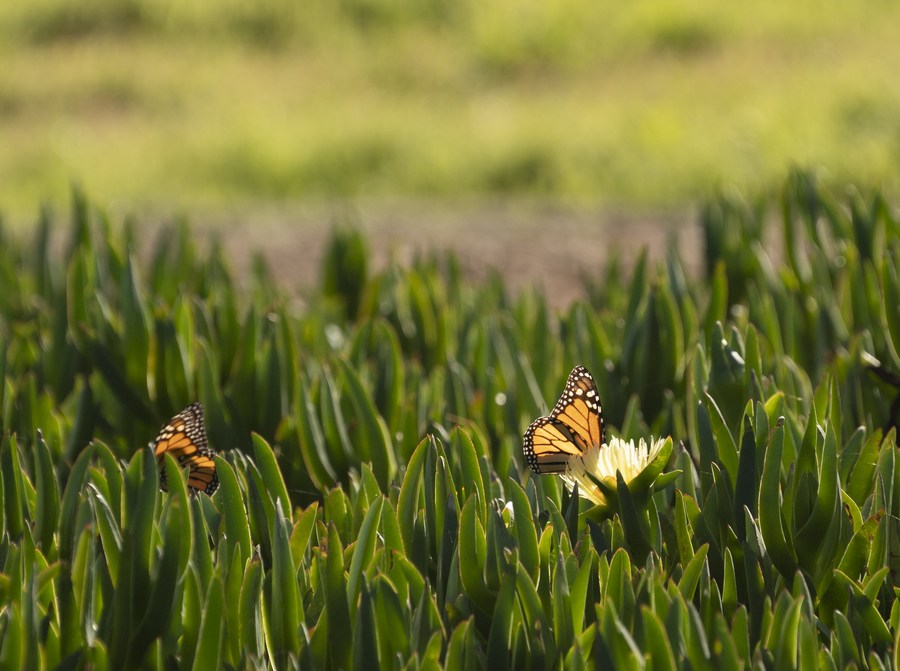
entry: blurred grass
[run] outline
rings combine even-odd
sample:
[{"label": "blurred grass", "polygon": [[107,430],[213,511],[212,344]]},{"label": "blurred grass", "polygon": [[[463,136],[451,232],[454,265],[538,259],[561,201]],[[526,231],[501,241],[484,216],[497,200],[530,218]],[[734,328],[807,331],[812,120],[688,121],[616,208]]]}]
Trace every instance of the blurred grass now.
[{"label": "blurred grass", "polygon": [[897,190],[900,149],[900,82],[894,74],[900,51],[895,35],[900,9],[893,5],[782,3],[768,1],[741,9],[705,0],[675,2],[644,1],[624,6],[603,0],[522,1],[370,0],[274,0],[177,3],[172,0],[21,0],[0,5],[0,203],[8,214],[32,214],[41,199],[64,205],[73,179],[104,201],[197,208],[313,197],[531,198],[576,200],[595,204],[662,207],[689,203],[727,182],[752,190],[780,180],[792,164],[825,166],[833,178]]}]

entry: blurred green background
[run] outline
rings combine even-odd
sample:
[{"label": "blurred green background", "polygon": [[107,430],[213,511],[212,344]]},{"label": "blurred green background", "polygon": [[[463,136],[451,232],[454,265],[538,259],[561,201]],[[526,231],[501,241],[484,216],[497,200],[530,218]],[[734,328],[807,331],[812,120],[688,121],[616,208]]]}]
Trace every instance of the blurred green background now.
[{"label": "blurred green background", "polygon": [[759,2],[746,6],[707,0],[612,2],[608,0],[66,0],[8,0],[0,5],[0,205],[6,215],[32,217],[42,201],[63,207],[75,182],[97,200],[134,209],[169,207],[192,213],[271,203],[342,199],[419,199],[429,201],[548,201],[617,208],[680,209],[729,184],[753,191],[779,181],[792,166],[822,167],[827,178],[881,187],[896,194],[900,161],[899,5],[892,3]]}]

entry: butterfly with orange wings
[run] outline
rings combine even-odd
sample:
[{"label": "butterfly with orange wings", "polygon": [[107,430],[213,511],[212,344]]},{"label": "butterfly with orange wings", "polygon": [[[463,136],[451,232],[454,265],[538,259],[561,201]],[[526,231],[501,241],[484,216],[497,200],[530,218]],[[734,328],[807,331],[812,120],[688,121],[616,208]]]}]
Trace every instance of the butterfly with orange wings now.
[{"label": "butterfly with orange wings", "polygon": [[606,437],[599,396],[595,382],[587,369],[579,365],[570,373],[563,392],[549,416],[537,418],[525,431],[523,451],[526,461],[532,470],[540,474],[565,474],[574,460],[582,458],[588,450],[599,447],[605,443]]},{"label": "butterfly with orange wings", "polygon": [[169,453],[174,457],[181,468],[189,467],[188,484],[191,494],[201,491],[211,496],[219,485],[214,459],[214,451],[209,448],[205,431],[203,405],[196,401],[173,417],[161,430],[151,445],[160,468],[160,487],[167,492],[167,483],[166,472],[163,466],[164,454]]}]

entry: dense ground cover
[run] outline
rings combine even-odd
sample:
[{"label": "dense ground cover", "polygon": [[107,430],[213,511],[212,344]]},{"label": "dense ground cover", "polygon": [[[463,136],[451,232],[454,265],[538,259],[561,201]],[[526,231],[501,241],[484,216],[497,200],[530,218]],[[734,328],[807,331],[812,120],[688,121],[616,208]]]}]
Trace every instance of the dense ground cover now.
[{"label": "dense ground cover", "polygon": [[837,180],[884,184],[896,193],[900,108],[898,8],[889,2],[874,9],[863,3],[763,2],[737,7],[708,0],[617,2],[584,0],[477,2],[473,0],[306,0],[193,0],[8,0],[0,5],[0,199],[8,213],[25,216],[44,198],[64,207],[72,179],[103,200],[200,211],[303,197],[557,199],[630,207],[684,206],[706,196],[711,185],[768,186],[783,179],[786,164],[825,165]]},{"label": "dense ground cover", "polygon": [[[584,298],[555,313],[536,290],[512,294],[498,277],[476,285],[463,278],[454,259],[438,253],[373,274],[367,268],[366,240],[352,230],[335,231],[318,288],[301,303],[289,297],[258,265],[246,293],[239,292],[219,247],[200,254],[186,224],[167,229],[147,256],[134,226],[116,224],[76,196],[64,245],[50,243],[63,224],[44,216],[32,237],[4,234],[0,252],[0,346],[2,442],[0,446],[0,664],[8,668],[245,667],[366,668],[377,658],[383,668],[738,668],[743,664],[782,668],[891,668],[897,651],[900,487],[896,440],[900,329],[900,219],[881,195],[827,192],[806,175],[795,175],[777,193],[753,202],[717,197],[702,210],[706,265],[702,278],[689,278],[676,251],[655,268],[644,260],[585,279]],[[628,438],[672,435],[675,444],[666,479],[645,502],[620,487],[618,515],[600,520],[554,476],[532,476],[522,462],[522,432],[555,399],[575,362],[594,372],[610,432]],[[190,496],[173,459],[165,460],[170,491],[160,493],[157,464],[145,446],[170,416],[194,400],[202,400],[221,484],[214,496]]]}]

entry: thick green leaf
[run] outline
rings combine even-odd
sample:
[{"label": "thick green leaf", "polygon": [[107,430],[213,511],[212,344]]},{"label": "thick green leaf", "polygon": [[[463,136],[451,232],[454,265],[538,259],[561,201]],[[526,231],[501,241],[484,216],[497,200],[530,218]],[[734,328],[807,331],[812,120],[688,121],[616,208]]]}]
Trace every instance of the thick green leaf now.
[{"label": "thick green leaf", "polygon": [[375,660],[379,660],[377,637],[378,630],[372,598],[366,581],[364,578],[360,586],[360,602],[359,607],[356,611],[356,624],[354,628],[353,647],[353,668],[357,670],[369,669]]},{"label": "thick green leaf", "polygon": [[222,667],[221,660],[223,643],[224,619],[223,610],[225,606],[223,586],[218,575],[209,583],[203,609],[200,631],[192,667],[193,671],[212,671]]},{"label": "thick green leaf", "polygon": [[410,459],[401,486],[397,507],[397,511],[404,548],[408,554],[412,550],[415,521],[419,511],[420,487],[423,477],[423,471],[426,455],[432,447],[433,437],[428,437],[421,441]]},{"label": "thick green leaf", "polygon": [[[302,607],[296,575],[296,567],[293,561],[288,534],[289,522],[284,513],[280,499],[276,504],[276,510],[272,533],[273,541],[273,549],[271,579],[271,593],[267,612],[274,658],[284,663],[290,654],[296,655],[299,650],[298,623],[304,620]],[[336,554],[340,563],[341,547],[336,531],[329,539],[329,561],[332,554]],[[330,589],[331,573],[329,564],[328,580]],[[341,575],[337,577],[342,579],[342,563]]]},{"label": "thick green leaf", "polygon": [[[181,544],[186,540],[190,544],[190,513],[185,499],[175,499],[167,512],[166,526],[164,530],[162,555],[156,568],[156,577],[153,581],[152,594],[146,610],[138,623],[129,646],[129,659],[136,663],[144,658],[153,641],[165,633],[173,616],[178,610],[175,602],[177,584],[181,576],[180,555],[185,554]],[[187,529],[187,536],[181,531]],[[176,468],[173,460],[171,465]]]},{"label": "thick green leaf", "polygon": [[24,496],[25,483],[23,481],[26,477],[19,464],[19,456],[16,437],[5,434],[0,437],[0,468],[2,472],[4,504],[3,513],[6,531],[13,537],[19,537],[24,527],[25,521]]},{"label": "thick green leaf", "polygon": [[757,493],[759,489],[756,466],[757,462],[756,451],[756,441],[749,423],[745,430],[742,440],[735,488],[734,505],[734,517],[736,524],[735,533],[740,538],[745,537],[746,533],[743,511],[745,507],[750,511],[751,515],[755,515],[757,510]]},{"label": "thick green leaf", "polygon": [[263,437],[253,432],[251,438],[254,460],[261,478],[265,482],[273,504],[280,502],[288,522],[292,522],[291,505],[284,479],[279,468],[275,454]]},{"label": "thick green leaf", "polygon": [[122,322],[122,340],[124,347],[125,374],[131,386],[143,396],[149,399],[148,387],[149,377],[148,365],[150,350],[150,319],[142,286],[138,276],[137,263],[133,255],[129,254],[123,267],[120,284],[120,291]]},{"label": "thick green leaf", "polygon": [[34,531],[41,548],[46,552],[50,549],[54,533],[56,531],[60,513],[60,501],[59,484],[53,466],[49,449],[39,429],[34,447],[36,476],[35,483],[37,497],[35,515],[35,527]]},{"label": "thick green leaf", "polygon": [[457,427],[451,433],[450,449],[459,455],[461,469],[459,482],[461,489],[460,501],[467,501],[472,493],[477,493],[476,503],[478,507],[479,519],[483,525],[486,519],[487,501],[484,482],[475,445],[468,433]]},{"label": "thick green leaf", "polygon": [[356,618],[356,607],[363,573],[369,569],[375,550],[377,531],[377,526],[381,516],[384,499],[380,497],[374,505],[370,506],[359,532],[350,567],[347,586],[347,600],[350,618]]},{"label": "thick green leaf", "polygon": [[448,671],[466,671],[470,669],[484,668],[484,656],[478,642],[473,617],[458,624],[450,637],[447,649],[444,668]]},{"label": "thick green leaf", "polygon": [[530,623],[536,633],[532,648],[535,654],[542,651],[545,655],[547,660],[555,659],[557,654],[556,640],[554,629],[551,625],[550,617],[542,604],[534,583],[528,574],[524,570],[520,564],[517,571],[516,582],[517,593],[525,618],[525,622]]},{"label": "thick green leaf", "polygon": [[568,578],[561,551],[557,556],[556,565],[553,575],[553,601],[552,610],[554,627],[553,631],[557,646],[562,650],[567,650],[574,641],[575,632],[573,626],[572,608],[569,601],[569,591]]},{"label": "thick green leaf", "polygon": [[323,490],[330,486],[337,481],[336,471],[329,458],[329,454],[309,388],[302,374],[299,381],[299,389],[296,400],[294,413],[297,419],[298,437],[300,452],[305,468],[313,483],[319,490]]},{"label": "thick green leaf", "polygon": [[304,555],[309,547],[314,529],[314,525],[316,521],[319,510],[317,502],[309,506],[306,510],[302,511],[291,535],[290,542],[293,560],[294,564],[299,566],[303,560]]},{"label": "thick green leaf", "polygon": [[678,583],[678,588],[684,598],[688,600],[693,599],[695,591],[699,582],[702,569],[704,568],[707,554],[709,549],[709,544],[705,544],[700,547],[692,558],[684,568],[681,578]]},{"label": "thick green leaf", "polygon": [[698,421],[702,424],[707,421],[715,441],[715,461],[721,464],[729,475],[732,483],[736,482],[739,460],[738,450],[733,436],[719,407],[713,397],[709,394],[704,394],[702,407],[707,411],[699,416]]},{"label": "thick green leaf", "polygon": [[[853,581],[839,570],[835,572],[835,576],[841,583],[846,588],[851,592],[851,603],[860,616],[868,634],[877,643],[889,643],[894,639],[887,625],[875,606],[874,597],[868,594]],[[873,592],[877,592],[881,582],[888,571],[887,566],[880,571],[880,579],[871,582],[874,586]]]},{"label": "thick green leaf", "polygon": [[115,597],[113,604],[115,616],[112,620],[112,640],[110,648],[111,661],[117,666],[127,666],[138,661],[130,659],[133,636],[147,609],[153,590],[150,571],[151,547],[158,494],[158,479],[156,462],[150,449],[146,448],[135,454],[126,473],[126,493],[129,511],[128,524],[122,536],[122,551],[117,573]]},{"label": "thick green leaf", "polygon": [[461,580],[466,594],[485,614],[490,614],[493,609],[494,598],[485,582],[484,571],[486,560],[486,542],[484,530],[478,518],[476,499],[476,495],[472,494],[468,499],[463,507],[460,515],[458,553],[459,568]]},{"label": "thick green leaf", "polygon": [[616,492],[619,502],[619,511],[627,542],[631,550],[639,561],[643,561],[651,549],[647,538],[643,512],[639,512],[634,500],[630,493],[630,488],[625,482],[621,472],[617,470],[616,474],[617,480]]},{"label": "thick green leaf", "polygon": [[[328,626],[328,654],[338,668],[350,668],[352,656],[352,631],[347,601],[347,590],[344,578],[343,557],[343,550],[336,528],[330,524],[328,535],[328,554],[325,560],[325,571],[323,577],[323,588],[325,592],[325,610]],[[291,617],[289,612],[285,620],[286,625],[297,622],[297,616]]]},{"label": "thick green leaf", "polygon": [[510,668],[510,650],[514,633],[520,625],[520,617],[516,602],[516,583],[515,574],[508,572],[502,577],[501,584],[492,615],[486,651],[486,662],[488,668],[501,670]]},{"label": "thick green leaf", "polygon": [[533,579],[537,578],[540,561],[538,552],[537,531],[532,521],[533,515],[526,493],[511,477],[507,482],[507,492],[513,505],[514,525],[514,530],[516,537],[520,562]]},{"label": "thick green leaf", "polygon": [[883,440],[883,435],[881,431],[873,431],[864,442],[862,450],[857,458],[846,486],[846,491],[858,505],[862,505],[871,493],[875,483],[875,474],[877,467],[879,451]]},{"label": "thick green leaf", "polygon": [[803,564],[810,570],[823,541],[827,536],[829,526],[835,523],[840,515],[839,476],[837,468],[837,449],[835,435],[830,424],[827,424],[824,449],[818,475],[819,486],[813,511],[808,520],[798,532],[796,547]]},{"label": "thick green leaf", "polygon": [[226,545],[229,553],[233,553],[235,546],[240,548],[242,561],[247,561],[251,554],[251,538],[248,518],[237,479],[231,465],[220,457],[215,457],[217,475],[219,479],[221,493],[219,497],[221,504],[224,524]]},{"label": "thick green leaf", "polygon": [[665,671],[675,671],[677,664],[672,647],[662,622],[656,614],[648,607],[641,608],[645,637],[645,645],[654,669],[661,669]]},{"label": "thick green leaf", "polygon": [[245,652],[258,658],[262,656],[264,649],[264,636],[260,605],[262,601],[262,589],[263,585],[262,566],[258,559],[254,559],[246,561],[239,604],[229,604],[230,608],[238,608],[240,614],[241,630],[241,644]]},{"label": "thick green leaf", "polygon": [[370,396],[364,389],[360,380],[353,368],[345,361],[341,359],[338,363],[344,378],[348,386],[349,394],[357,413],[357,420],[361,423],[362,435],[366,437],[368,444],[367,452],[372,464],[373,471],[383,491],[387,491],[390,482],[396,470],[394,455],[387,429],[382,418],[378,414]]},{"label": "thick green leaf", "polygon": [[379,659],[394,659],[398,654],[402,657],[408,655],[410,642],[410,623],[408,619],[409,609],[400,599],[390,582],[382,577],[373,581],[375,600],[376,618],[379,630],[378,635]]},{"label": "thick green leaf", "polygon": [[690,520],[688,514],[685,499],[685,495],[680,491],[676,489],[675,508],[675,530],[679,559],[682,564],[686,564],[693,558],[694,554],[692,539],[694,535]]},{"label": "thick green leaf", "polygon": [[59,544],[59,554],[62,559],[71,560],[77,531],[76,526],[79,500],[85,481],[85,476],[93,454],[93,445],[89,445],[78,457],[70,472],[63,495],[60,507]]},{"label": "thick green leaf", "polygon": [[766,546],[773,562],[785,578],[792,577],[797,565],[793,548],[785,529],[781,506],[782,499],[780,482],[781,476],[781,460],[784,441],[784,424],[780,421],[773,431],[767,447],[759,493],[759,528]]}]

